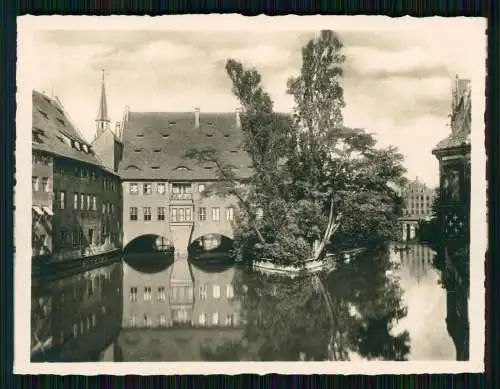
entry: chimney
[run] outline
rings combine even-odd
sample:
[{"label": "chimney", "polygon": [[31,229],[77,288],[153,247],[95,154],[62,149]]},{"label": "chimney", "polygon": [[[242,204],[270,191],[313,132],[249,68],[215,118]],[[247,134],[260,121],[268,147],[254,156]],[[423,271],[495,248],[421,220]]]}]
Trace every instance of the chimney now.
[{"label": "chimney", "polygon": [[236,126],[237,128],[241,128],[240,112],[240,108],[236,108]]},{"label": "chimney", "polygon": [[195,106],[194,112],[195,110],[195,128],[199,128],[200,124],[200,108],[196,107]]}]

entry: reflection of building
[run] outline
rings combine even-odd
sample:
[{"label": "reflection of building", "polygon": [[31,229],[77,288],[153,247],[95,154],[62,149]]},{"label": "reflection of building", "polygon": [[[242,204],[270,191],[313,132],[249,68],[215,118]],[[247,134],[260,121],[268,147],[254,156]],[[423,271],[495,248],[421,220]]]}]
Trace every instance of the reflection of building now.
[{"label": "reflection of building", "polygon": [[197,108],[194,113],[143,113],[126,111],[123,122],[122,137],[124,147],[123,158],[119,165],[119,171],[123,181],[124,205],[123,211],[125,244],[144,234],[153,234],[167,237],[174,245],[177,252],[185,252],[189,244],[202,236],[212,233],[218,233],[232,238],[232,223],[236,212],[234,199],[215,196],[203,197],[202,193],[209,188],[210,184],[218,180],[215,163],[209,162],[203,163],[184,157],[189,147],[199,150],[209,148],[217,150],[222,161],[233,165],[233,173],[241,180],[248,178],[250,173],[250,161],[240,146],[241,138],[239,111],[235,113],[201,113]]},{"label": "reflection of building", "polygon": [[32,357],[38,360],[51,359],[62,361],[91,360],[98,358],[100,352],[115,339],[121,327],[122,305],[123,301],[122,292],[122,271],[120,263],[96,269],[74,276],[56,280],[42,286],[34,285],[32,299],[35,305],[32,311]]},{"label": "reflection of building", "polygon": [[[440,193],[441,197],[440,214],[442,229],[442,244],[439,255],[443,270],[443,277],[448,294],[448,329],[455,342],[458,359],[468,359],[468,317],[469,279],[468,275],[470,260],[469,253],[470,231],[470,159],[471,146],[470,142],[471,122],[471,92],[470,81],[456,78],[452,95],[451,134],[439,143],[432,153],[438,158],[440,167]],[[462,269],[457,274],[456,269]]]},{"label": "reflection of building", "polygon": [[[190,273],[194,279],[190,285],[178,283],[179,277],[175,277],[175,263],[164,270],[153,274],[135,270],[124,263],[123,328],[116,343],[125,361],[150,360],[162,361],[179,360],[205,360],[204,352],[209,349],[213,350],[222,345],[241,339],[243,331],[238,320],[240,303],[234,294],[233,285],[233,278],[238,270],[232,267],[221,270],[211,269],[205,270],[189,264]],[[187,264],[183,259],[175,262]],[[148,331],[146,337],[144,331]]]},{"label": "reflection of building", "polygon": [[417,179],[413,182],[409,183],[401,192],[403,198],[405,203],[405,207],[403,211],[403,217],[400,218],[400,222],[402,227],[402,239],[404,240],[415,239],[419,221],[429,219],[432,215],[432,206],[435,196],[435,191],[429,188]]},{"label": "reflection of building", "polygon": [[172,266],[155,273],[144,273],[134,269],[124,262],[123,293],[123,304],[124,308],[123,313],[122,324],[123,328],[138,327],[161,327],[172,326],[172,316],[169,295],[170,281],[172,270]]},{"label": "reflection of building", "polygon": [[402,267],[408,270],[411,276],[419,281],[424,278],[428,271],[432,266],[433,259],[436,253],[429,247],[424,245],[415,244],[410,246],[410,250],[404,250],[399,252]]},{"label": "reflection of building", "polygon": [[80,258],[88,255],[104,253],[120,247],[121,237],[121,189],[119,177],[114,171],[103,166],[94,147],[84,140],[79,132],[72,124],[59,99],[49,97],[33,90],[32,163],[33,222],[32,226],[33,256],[46,255],[56,259]]},{"label": "reflection of building", "polygon": [[175,266],[177,262],[186,263],[178,260],[175,264],[157,273],[147,273],[136,270],[124,263],[124,296],[123,327],[171,327],[182,324],[197,327],[234,327],[240,324],[238,320],[239,300],[235,297],[232,280],[237,270],[233,267],[219,271],[208,271],[190,265],[190,272],[195,282],[179,282],[179,277],[175,275]]}]

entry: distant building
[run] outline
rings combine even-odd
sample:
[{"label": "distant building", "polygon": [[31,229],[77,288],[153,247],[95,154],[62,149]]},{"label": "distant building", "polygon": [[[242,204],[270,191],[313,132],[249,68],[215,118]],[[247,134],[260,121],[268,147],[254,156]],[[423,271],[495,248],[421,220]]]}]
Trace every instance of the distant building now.
[{"label": "distant building", "polygon": [[400,192],[405,204],[403,215],[400,219],[402,230],[402,239],[407,240],[415,238],[419,222],[423,220],[428,220],[433,216],[432,207],[436,194],[434,189],[430,189],[423,183],[419,181],[417,176],[415,181],[411,182],[405,187]]},{"label": "distant building", "polygon": [[404,217],[415,217],[419,219],[424,219],[433,216],[432,211],[432,207],[436,194],[435,190],[427,187],[424,183],[420,182],[417,177],[415,181],[408,184],[401,193],[405,202]]},{"label": "distant building", "polygon": [[32,254],[33,258],[49,257],[55,260],[77,258],[105,253],[121,247],[121,225],[122,205],[120,180],[117,172],[104,166],[93,146],[86,142],[78,131],[72,124],[59,99],[50,97],[33,90],[32,153]]}]

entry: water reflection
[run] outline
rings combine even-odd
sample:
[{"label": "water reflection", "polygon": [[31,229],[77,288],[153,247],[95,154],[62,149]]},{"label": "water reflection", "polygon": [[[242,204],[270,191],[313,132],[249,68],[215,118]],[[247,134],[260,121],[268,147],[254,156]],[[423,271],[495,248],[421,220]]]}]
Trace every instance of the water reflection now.
[{"label": "water reflection", "polygon": [[151,257],[142,262],[137,254],[113,265],[34,288],[32,321],[33,331],[32,347],[39,360],[190,361],[227,361],[236,360],[271,361],[374,360],[459,359],[468,357],[468,320],[467,313],[468,280],[463,271],[468,263],[458,260],[445,264],[429,247],[416,245],[403,253],[385,249],[367,252],[327,273],[290,279],[280,276],[261,274],[218,258],[210,265],[200,261],[190,262],[182,258],[167,260],[160,254],[155,254],[162,265],[157,267]]},{"label": "water reflection", "polygon": [[32,329],[31,352],[33,361],[42,360],[75,361],[98,360],[103,349],[113,342],[120,330],[120,318],[122,314],[122,275],[121,264],[114,264],[46,283],[40,282],[34,282],[32,293]]}]

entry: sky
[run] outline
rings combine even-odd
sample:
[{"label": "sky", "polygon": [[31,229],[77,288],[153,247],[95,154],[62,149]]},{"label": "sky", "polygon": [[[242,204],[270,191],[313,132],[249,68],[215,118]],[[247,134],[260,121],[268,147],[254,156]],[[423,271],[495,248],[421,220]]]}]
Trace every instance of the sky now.
[{"label": "sky", "polygon": [[[35,40],[37,65],[32,76],[33,88],[59,97],[70,117],[88,141],[94,136],[101,81],[101,69],[105,69],[108,108],[112,122],[120,121],[126,105],[133,111],[193,111],[196,106],[203,112],[234,111],[239,104],[231,92],[231,85],[224,68],[226,59],[233,58],[257,69],[262,76],[263,85],[273,98],[276,110],[287,112],[294,106],[293,98],[286,94],[286,82],[290,77],[298,75],[301,67],[301,48],[319,31],[212,31],[118,30],[94,29],[78,30],[39,30]],[[409,179],[417,178],[433,188],[438,185],[438,162],[430,152],[436,144],[450,133],[449,120],[452,82],[455,76],[470,78],[472,67],[470,43],[454,30],[442,25],[439,29],[384,31],[338,31],[346,56],[343,85],[346,104],[344,111],[344,125],[363,129],[375,135],[381,146],[395,145],[404,156]]]}]

